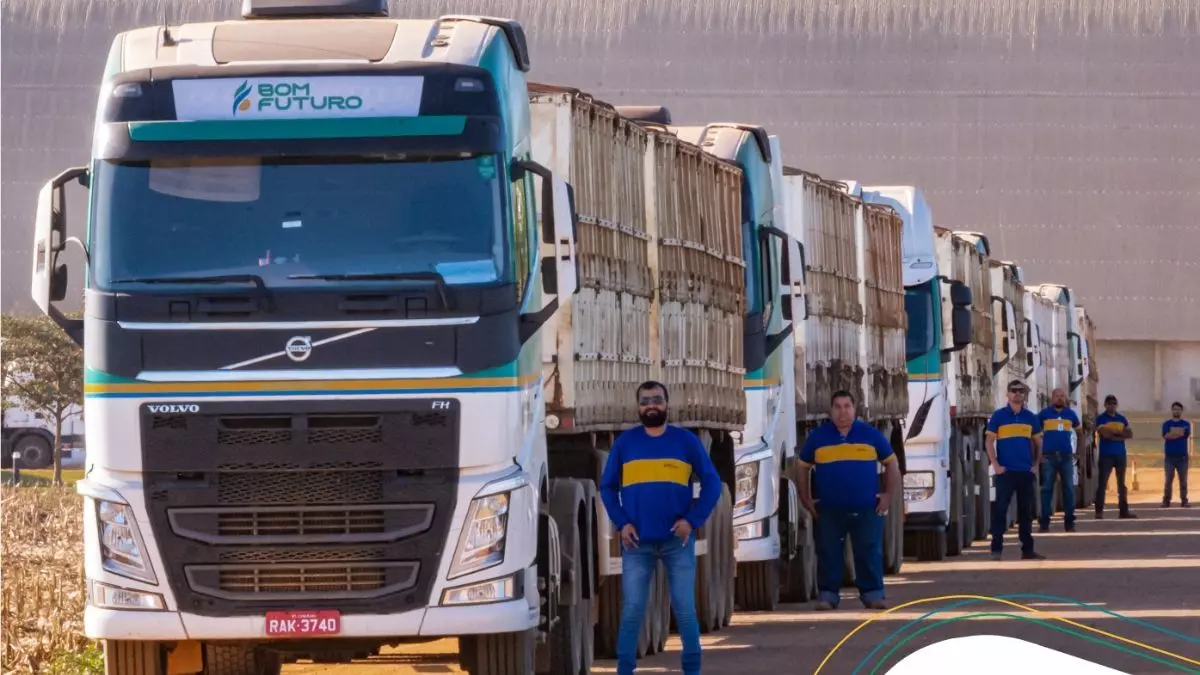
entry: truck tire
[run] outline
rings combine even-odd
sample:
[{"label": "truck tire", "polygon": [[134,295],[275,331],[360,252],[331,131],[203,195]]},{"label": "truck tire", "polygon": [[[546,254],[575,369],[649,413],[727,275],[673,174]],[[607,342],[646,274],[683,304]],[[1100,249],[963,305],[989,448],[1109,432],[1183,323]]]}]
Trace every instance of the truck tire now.
[{"label": "truck tire", "polygon": [[778,606],[780,598],[780,575],[779,571],[780,561],[776,560],[747,562],[739,563],[735,589],[737,608],[743,611],[774,611]]},{"label": "truck tire", "polygon": [[940,561],[945,559],[947,547],[947,533],[944,529],[917,531],[916,536],[917,558],[922,561]]},{"label": "truck tire", "polygon": [[622,577],[613,575],[603,579],[598,590],[597,597],[599,604],[598,619],[595,630],[595,654],[597,658],[611,659],[616,657],[616,651],[620,625],[622,601],[621,587]]},{"label": "truck tire", "polygon": [[950,461],[950,473],[949,490],[950,494],[949,507],[949,526],[946,535],[946,556],[951,557],[957,556],[961,553],[964,528],[965,503],[967,486],[962,464],[963,448],[963,437],[960,430],[954,429],[951,434]]},{"label": "truck tire", "polygon": [[166,671],[166,654],[160,642],[144,641],[106,640],[103,645],[104,667],[104,675],[164,675]]},{"label": "truck tire", "polygon": [[471,675],[535,675],[535,659],[534,654],[537,629],[532,628],[520,632],[496,634],[486,634],[463,636],[459,637],[460,649],[460,667]]},{"label": "truck tire", "polygon": [[722,579],[720,588],[723,592],[720,597],[721,617],[720,627],[726,627],[730,625],[735,606],[735,594],[736,560],[734,548],[735,544],[732,522],[732,495],[728,485],[724,485],[718,509],[722,513],[717,527],[721,533]]},{"label": "truck tire", "polygon": [[785,582],[781,589],[781,601],[789,603],[796,602],[806,602],[815,598],[817,594],[815,543],[813,533],[813,520],[805,511],[802,515],[803,527],[798,534],[801,541],[796,557],[791,560],[786,568]]},{"label": "truck tire", "polygon": [[562,575],[556,624],[550,630],[550,672],[556,675],[578,675],[584,671],[584,633],[591,610],[585,600],[582,586],[587,580],[584,565],[585,537],[591,532],[586,523],[586,495],[583,485],[578,481],[570,479],[553,479],[551,483],[550,511],[559,531]]},{"label": "truck tire", "polygon": [[720,629],[720,622],[717,588],[719,588],[717,576],[719,570],[717,541],[717,513],[720,503],[703,527],[708,552],[696,558],[696,611],[701,633],[705,634]]},{"label": "truck tire", "polygon": [[978,449],[978,456],[975,462],[975,484],[977,488],[975,515],[975,541],[984,541],[988,539],[990,533],[991,511],[991,490],[990,465],[982,438],[982,431],[976,431],[976,442]]},{"label": "truck tire", "polygon": [[900,573],[903,564],[904,552],[904,510],[903,491],[901,490],[892,496],[892,502],[885,520],[884,549],[885,575],[896,575]]},{"label": "truck tire", "polygon": [[27,469],[39,469],[47,467],[53,464],[53,447],[47,439],[38,435],[28,434],[19,438],[13,446],[16,452],[20,453],[20,468]]},{"label": "truck tire", "polygon": [[222,645],[206,644],[204,648],[204,675],[280,675],[282,664],[277,656],[256,650],[253,646],[243,645]]}]

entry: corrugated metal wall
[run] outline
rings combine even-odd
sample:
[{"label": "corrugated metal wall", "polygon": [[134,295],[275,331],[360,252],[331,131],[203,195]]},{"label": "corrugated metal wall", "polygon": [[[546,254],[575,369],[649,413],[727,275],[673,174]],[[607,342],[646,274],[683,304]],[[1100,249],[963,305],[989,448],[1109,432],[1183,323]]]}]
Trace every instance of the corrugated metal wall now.
[{"label": "corrugated metal wall", "polygon": [[[1200,0],[1147,0],[1124,3],[1053,2],[1045,12],[1038,0],[791,0],[670,2],[651,0],[414,0],[393,5],[394,16],[420,16],[452,11],[517,16],[530,31],[535,79],[579,86],[615,103],[666,103],[678,122],[743,121],[762,123],[781,135],[787,162],[832,178],[877,183],[913,183],[924,186],[938,225],[989,233],[995,254],[1019,261],[1031,281],[1069,283],[1088,307],[1103,339],[1187,340],[1200,338],[1200,70]],[[3,12],[3,307],[28,307],[29,232],[37,186],[60,168],[86,161],[98,82],[110,37],[119,30],[160,20],[236,17],[239,2],[122,0],[6,0]]]}]

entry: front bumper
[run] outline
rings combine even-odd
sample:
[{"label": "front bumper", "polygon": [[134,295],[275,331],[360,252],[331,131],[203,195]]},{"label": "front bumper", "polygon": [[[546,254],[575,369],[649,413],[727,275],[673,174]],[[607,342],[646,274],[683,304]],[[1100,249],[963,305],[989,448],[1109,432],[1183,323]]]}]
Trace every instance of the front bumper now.
[{"label": "front bumper", "polygon": [[[538,626],[539,617],[535,567],[526,569],[525,596],[514,600],[487,604],[430,607],[394,614],[354,614],[341,616],[341,633],[328,638],[373,637],[446,637],[467,634],[486,634],[518,631]],[[89,639],[168,640],[268,640],[266,625],[265,616],[210,617],[185,612],[113,610],[89,605],[84,612],[84,633]]]}]

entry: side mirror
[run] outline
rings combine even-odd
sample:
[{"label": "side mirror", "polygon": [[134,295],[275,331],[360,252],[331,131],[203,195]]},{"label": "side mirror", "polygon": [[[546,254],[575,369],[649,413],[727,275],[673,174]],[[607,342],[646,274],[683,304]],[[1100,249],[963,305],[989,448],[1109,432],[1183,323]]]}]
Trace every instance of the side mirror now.
[{"label": "side mirror", "polygon": [[75,342],[82,345],[82,321],[68,319],[52,304],[64,300],[67,290],[68,273],[66,264],[58,264],[58,256],[65,249],[67,241],[67,218],[64,186],[68,183],[76,180],[87,186],[88,167],[74,167],[64,171],[46,183],[39,192],[34,234],[31,285],[31,295],[36,305],[70,335]]},{"label": "side mirror", "polygon": [[[795,311],[794,279],[798,276],[790,264],[793,243],[798,244],[784,231],[774,226],[762,226],[759,231],[760,241],[767,245],[772,237],[778,239],[781,247],[781,268],[777,277],[768,257],[766,261],[766,271],[771,283],[767,286],[778,288],[780,293],[781,315],[785,322],[778,332],[767,336],[766,354],[770,355],[792,334]],[[800,284],[803,289],[803,261],[801,257]]]},{"label": "side mirror", "polygon": [[1035,357],[1036,347],[1033,341],[1033,325],[1030,319],[1025,319],[1023,323],[1024,337],[1024,341],[1026,349],[1026,378],[1030,375],[1035,367]]},{"label": "side mirror", "polygon": [[954,307],[971,307],[973,300],[971,289],[964,283],[960,281],[951,281],[950,295],[951,303]]},{"label": "side mirror", "polygon": [[513,162],[511,172],[514,177],[521,176],[527,170],[541,178],[539,213],[541,217],[542,245],[542,255],[540,267],[543,293],[553,296],[551,301],[536,312],[522,315],[520,341],[525,342],[558,310],[560,297],[578,292],[579,264],[576,249],[577,216],[573,188],[564,180],[542,165],[531,160],[518,160]]},{"label": "side mirror", "polygon": [[973,320],[972,313],[968,307],[960,306],[955,306],[952,311],[952,339],[953,349],[950,351],[958,351],[970,344],[972,336]]}]

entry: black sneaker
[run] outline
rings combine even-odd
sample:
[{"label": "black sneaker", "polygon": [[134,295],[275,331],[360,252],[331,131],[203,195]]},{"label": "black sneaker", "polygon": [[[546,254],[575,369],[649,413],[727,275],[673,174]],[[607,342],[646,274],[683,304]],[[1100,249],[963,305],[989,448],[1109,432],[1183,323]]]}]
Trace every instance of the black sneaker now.
[{"label": "black sneaker", "polygon": [[1076,528],[1074,524],[1070,524],[1072,525],[1066,525],[1064,528],[1065,532],[1072,533],[1072,532],[1076,532]]},{"label": "black sneaker", "polygon": [[1040,525],[1039,526],[1039,533],[1047,533],[1051,530],[1048,524],[1042,524]]},{"label": "black sneaker", "polygon": [[1163,500],[1161,504],[1162,508],[1169,508],[1171,503],[1170,500]]},{"label": "black sneaker", "polygon": [[1130,512],[1126,512],[1119,515],[1119,519],[1137,519],[1138,517],[1137,515]]},{"label": "black sneaker", "polygon": [[992,560],[997,561],[1002,560],[1002,552],[998,551],[992,551],[990,555]]},{"label": "black sneaker", "polygon": [[1046,556],[1036,552],[1032,552],[1030,553],[1022,553],[1021,558],[1023,560],[1045,560]]},{"label": "black sneaker", "polygon": [[833,604],[826,601],[818,601],[815,605],[814,609],[817,611],[831,611],[837,608]]},{"label": "black sneaker", "polygon": [[1183,508],[1190,508],[1190,502],[1186,501],[1184,501],[1179,505]]},{"label": "black sneaker", "polygon": [[1095,519],[1099,520],[1103,519],[1103,511],[1099,510],[1098,510],[1096,511],[1095,512]]}]

